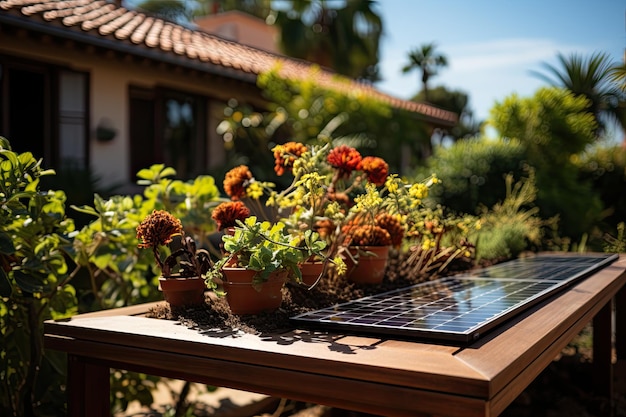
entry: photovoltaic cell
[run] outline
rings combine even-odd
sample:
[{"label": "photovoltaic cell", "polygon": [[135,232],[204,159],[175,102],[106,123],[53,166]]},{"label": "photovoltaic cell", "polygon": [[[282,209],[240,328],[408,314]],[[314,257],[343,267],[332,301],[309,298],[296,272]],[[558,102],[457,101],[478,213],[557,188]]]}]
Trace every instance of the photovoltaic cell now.
[{"label": "photovoltaic cell", "polygon": [[519,259],[453,276],[445,277],[412,286],[378,294],[327,308],[305,313],[291,318],[295,323],[349,331],[464,342],[476,340],[484,333],[550,295],[610,264],[618,258],[618,254],[564,255],[548,254]]}]

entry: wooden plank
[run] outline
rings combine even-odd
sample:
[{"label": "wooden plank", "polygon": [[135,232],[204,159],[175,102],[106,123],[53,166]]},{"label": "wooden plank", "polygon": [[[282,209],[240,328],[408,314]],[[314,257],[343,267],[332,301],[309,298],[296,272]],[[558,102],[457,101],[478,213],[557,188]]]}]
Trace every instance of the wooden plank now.
[{"label": "wooden plank", "polygon": [[[479,399],[415,389],[401,386],[358,380],[353,378],[330,376],[323,369],[321,373],[311,373],[266,366],[258,366],[242,363],[160,351],[149,348],[123,347],[103,343],[68,339],[48,336],[48,346],[53,349],[62,349],[74,354],[89,352],[90,358],[100,364],[113,368],[133,370],[150,374],[238,389],[371,413],[392,416],[414,416],[418,412],[453,417],[485,416],[485,401]],[[84,389],[85,395],[90,388],[87,383]],[[98,392],[109,393],[98,388]]]},{"label": "wooden plank", "polygon": [[278,366],[288,369],[316,373],[324,372],[336,376],[453,393],[460,392],[469,396],[486,398],[488,391],[488,380],[469,366],[457,360],[453,354],[459,348],[432,349],[431,345],[406,342],[386,345],[381,343],[380,339],[352,337],[327,333],[297,331],[260,337],[252,334],[222,335],[212,335],[189,329],[173,321],[138,317],[103,317],[78,318],[67,322],[45,322],[45,333],[69,337],[74,339],[115,344],[122,346],[140,347],[153,346],[165,351],[268,366]]},{"label": "wooden plank", "polygon": [[[161,301],[159,302],[155,302],[123,307],[119,308],[96,311],[87,313],[83,313],[75,317],[87,318],[90,317],[98,317],[121,316],[119,315],[128,316],[135,316],[144,315],[153,307],[160,303],[164,303]],[[64,319],[63,321],[68,321]]]},{"label": "wooden plank", "polygon": [[557,339],[554,342],[549,348],[545,349],[537,359],[524,367],[523,371],[518,374],[514,380],[496,394],[490,403],[489,408],[492,416],[496,416],[503,412],[508,405],[523,392],[526,388],[554,359],[562,350],[592,319],[595,313],[599,308],[590,311],[579,319],[571,328]]}]

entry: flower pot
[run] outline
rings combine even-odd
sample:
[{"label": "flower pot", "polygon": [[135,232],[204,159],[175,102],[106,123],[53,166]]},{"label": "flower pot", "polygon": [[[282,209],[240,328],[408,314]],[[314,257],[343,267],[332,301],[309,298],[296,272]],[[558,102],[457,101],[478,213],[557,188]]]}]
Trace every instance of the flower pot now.
[{"label": "flower pot", "polygon": [[279,308],[282,302],[282,289],[286,280],[287,271],[280,270],[270,274],[268,281],[259,286],[252,283],[256,271],[241,268],[225,267],[222,270],[224,277],[224,289],[226,293],[226,299],[233,314],[241,315],[246,314],[256,314],[274,311]]},{"label": "flower pot", "polygon": [[206,290],[206,285],[204,279],[199,277],[189,277],[185,278],[179,277],[169,278],[159,277],[159,288],[163,293],[165,300],[169,303],[171,307],[180,307],[190,305],[196,305],[203,304],[205,301],[204,291]]},{"label": "flower pot", "polygon": [[382,282],[385,274],[390,246],[352,246],[348,248],[356,263],[351,259],[345,259],[348,266],[348,280],[355,283],[362,284],[378,284]]},{"label": "flower pot", "polygon": [[302,276],[302,283],[307,286],[310,287],[315,284],[322,273],[324,267],[324,263],[320,261],[304,261],[299,266]]}]

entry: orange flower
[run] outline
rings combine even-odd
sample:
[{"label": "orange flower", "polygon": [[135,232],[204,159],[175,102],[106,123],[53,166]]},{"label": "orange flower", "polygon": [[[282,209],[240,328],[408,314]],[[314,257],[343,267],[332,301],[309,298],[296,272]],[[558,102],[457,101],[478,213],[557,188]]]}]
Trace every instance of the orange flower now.
[{"label": "orange flower", "polygon": [[389,232],[380,226],[367,224],[363,225],[354,224],[343,226],[342,231],[346,236],[344,243],[345,244],[353,246],[387,246],[392,244],[392,240]]},{"label": "orange flower", "polygon": [[232,169],[226,173],[223,183],[224,189],[228,196],[233,200],[238,200],[246,196],[246,189],[253,177],[249,169],[246,165],[241,165]]},{"label": "orange flower", "polygon": [[340,176],[346,177],[350,175],[352,171],[358,169],[362,159],[361,154],[355,149],[346,145],[341,145],[331,150],[327,157],[328,163],[333,167],[339,170]]},{"label": "orange flower", "polygon": [[150,214],[136,227],[137,238],[143,241],[137,245],[140,248],[156,248],[161,245],[166,245],[172,241],[173,236],[181,234],[183,229],[181,221],[170,213],[162,210],[155,210]]},{"label": "orange flower", "polygon": [[387,163],[381,158],[377,157],[367,156],[362,159],[359,169],[366,173],[368,177],[368,181],[376,185],[376,186],[380,186],[384,184],[389,172],[389,168]]},{"label": "orange flower", "polygon": [[241,221],[250,216],[250,210],[240,201],[235,201],[231,202],[226,202],[222,203],[215,208],[212,213],[212,218],[216,221],[219,231],[236,225],[236,220],[241,220]]},{"label": "orange flower", "polygon": [[331,220],[327,219],[322,219],[324,220],[318,220],[315,224],[315,229],[319,234],[322,238],[326,238],[334,234],[336,226],[335,225]]},{"label": "orange flower", "polygon": [[307,148],[303,143],[293,142],[288,142],[282,145],[278,145],[273,148],[275,163],[274,169],[277,175],[282,176],[287,171],[291,172],[292,171],[295,160],[308,150]]},{"label": "orange flower", "polygon": [[400,247],[405,233],[405,229],[398,215],[393,215],[389,213],[380,213],[375,217],[376,224],[384,229],[388,232],[390,236],[394,247]]}]

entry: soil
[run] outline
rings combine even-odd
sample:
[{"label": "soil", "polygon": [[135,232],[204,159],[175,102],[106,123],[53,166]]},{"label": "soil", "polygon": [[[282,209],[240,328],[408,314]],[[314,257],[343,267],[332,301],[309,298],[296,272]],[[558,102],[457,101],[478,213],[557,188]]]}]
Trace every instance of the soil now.
[{"label": "soil", "polygon": [[[257,334],[286,331],[293,328],[288,317],[369,295],[426,281],[439,276],[434,270],[426,274],[414,274],[415,262],[406,254],[393,253],[390,258],[384,283],[379,285],[360,286],[349,282],[345,277],[325,276],[312,290],[302,286],[288,284],[285,288],[283,302],[280,309],[271,313],[237,316],[231,314],[225,299],[207,295],[207,301],[203,307],[184,308],[172,311],[166,303],[160,303],[148,313],[148,317],[176,320],[192,329],[230,332],[234,330]],[[592,377],[591,325],[573,340],[551,364],[501,415],[505,417],[558,417],[562,416],[587,417],[626,416],[626,368],[616,372],[614,405],[612,410],[608,399],[593,394]],[[254,414],[240,414],[245,415],[317,417],[365,417],[370,415],[344,410],[292,401],[286,402],[277,400],[267,403],[267,410],[255,410]],[[471,264],[468,259],[456,259],[445,272],[446,276],[470,268]],[[203,415],[201,404],[195,404],[195,415]]]}]

